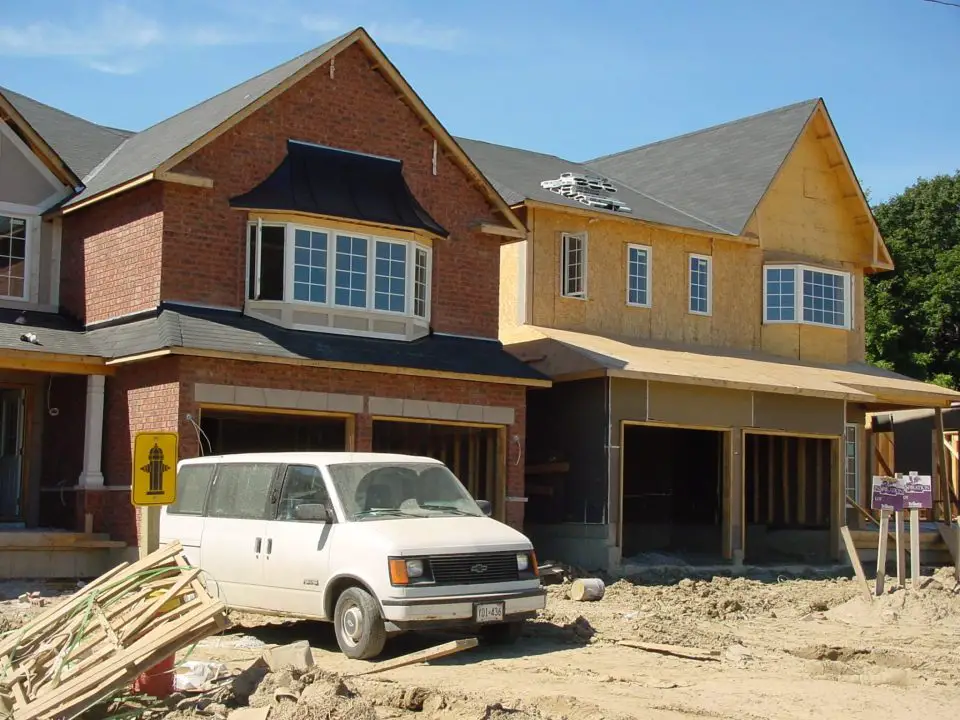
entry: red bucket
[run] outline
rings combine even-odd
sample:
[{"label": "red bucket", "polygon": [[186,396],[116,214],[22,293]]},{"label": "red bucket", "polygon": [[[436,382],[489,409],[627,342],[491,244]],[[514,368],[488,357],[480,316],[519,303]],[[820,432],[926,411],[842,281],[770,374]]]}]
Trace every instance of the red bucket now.
[{"label": "red bucket", "polygon": [[172,655],[138,676],[133,685],[134,692],[151,696],[161,699],[167,698],[174,692],[174,680],[175,656]]}]

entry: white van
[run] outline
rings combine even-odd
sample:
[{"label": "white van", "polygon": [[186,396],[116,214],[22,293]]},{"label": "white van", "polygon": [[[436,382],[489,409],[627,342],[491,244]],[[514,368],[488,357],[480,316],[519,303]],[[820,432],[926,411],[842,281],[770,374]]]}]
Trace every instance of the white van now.
[{"label": "white van", "polygon": [[476,502],[444,463],[426,457],[373,453],[283,453],[229,455],[182,460],[178,466],[176,503],[163,508],[160,521],[160,542],[180,541],[191,564],[201,568],[207,589],[234,609],[334,622],[338,645],[350,658],[369,659],[381,653],[387,635],[409,630],[455,627],[478,629],[484,638],[509,643],[519,636],[522,622],[546,606],[532,544],[523,534],[487,516],[490,503]]}]

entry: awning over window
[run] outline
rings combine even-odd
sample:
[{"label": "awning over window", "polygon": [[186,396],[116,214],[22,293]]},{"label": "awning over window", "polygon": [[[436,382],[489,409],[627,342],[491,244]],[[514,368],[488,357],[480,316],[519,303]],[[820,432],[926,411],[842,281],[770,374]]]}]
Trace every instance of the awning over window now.
[{"label": "awning over window", "polygon": [[297,212],[328,216],[427,231],[442,237],[450,235],[417,201],[404,179],[401,160],[376,156],[292,140],[287,141],[287,155],[273,173],[251,191],[230,200],[231,207],[243,209]]}]

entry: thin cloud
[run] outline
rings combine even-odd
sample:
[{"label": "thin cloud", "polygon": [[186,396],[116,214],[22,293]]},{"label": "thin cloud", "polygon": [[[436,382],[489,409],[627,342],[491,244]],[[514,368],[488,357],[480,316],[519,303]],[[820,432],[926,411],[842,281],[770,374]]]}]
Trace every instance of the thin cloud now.
[{"label": "thin cloud", "polygon": [[451,51],[463,46],[463,32],[458,28],[429,24],[419,19],[412,19],[407,21],[397,22],[377,23],[370,25],[369,30],[375,40],[384,44],[401,45],[443,51]]}]

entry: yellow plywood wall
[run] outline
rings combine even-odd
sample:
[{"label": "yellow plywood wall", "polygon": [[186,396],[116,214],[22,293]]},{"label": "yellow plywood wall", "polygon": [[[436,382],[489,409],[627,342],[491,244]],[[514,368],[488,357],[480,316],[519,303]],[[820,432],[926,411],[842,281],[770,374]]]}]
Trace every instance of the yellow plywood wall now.
[{"label": "yellow plywood wall", "polygon": [[501,329],[511,328],[521,324],[520,315],[523,300],[522,296],[525,286],[524,280],[521,276],[522,264],[521,259],[527,248],[527,241],[521,241],[502,245],[500,251],[499,322]]},{"label": "yellow plywood wall", "polygon": [[[759,347],[759,324],[762,307],[760,273],[745,271],[749,267],[759,268],[761,255],[758,248],[615,219],[592,218],[556,210],[536,208],[532,259],[534,284],[532,324],[641,339],[747,349]],[[588,275],[586,300],[565,298],[560,295],[560,260],[561,234],[588,232]],[[651,309],[626,305],[626,279],[627,248],[631,243],[651,247]],[[711,316],[688,314],[688,257],[690,253],[713,256],[713,304]]]}]

